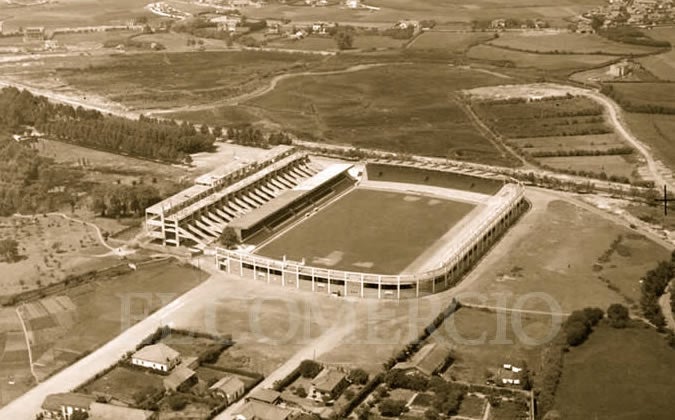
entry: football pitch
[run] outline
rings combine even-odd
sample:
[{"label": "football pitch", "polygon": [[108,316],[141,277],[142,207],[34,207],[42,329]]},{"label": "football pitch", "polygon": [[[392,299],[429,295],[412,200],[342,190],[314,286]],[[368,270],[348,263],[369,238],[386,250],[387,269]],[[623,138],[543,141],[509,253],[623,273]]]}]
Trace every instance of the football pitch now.
[{"label": "football pitch", "polygon": [[396,192],[361,189],[356,189],[271,241],[256,251],[260,255],[276,259],[287,258],[298,262],[304,258],[307,265],[350,271],[384,274],[397,274],[401,272],[473,209],[476,205],[430,197]]}]

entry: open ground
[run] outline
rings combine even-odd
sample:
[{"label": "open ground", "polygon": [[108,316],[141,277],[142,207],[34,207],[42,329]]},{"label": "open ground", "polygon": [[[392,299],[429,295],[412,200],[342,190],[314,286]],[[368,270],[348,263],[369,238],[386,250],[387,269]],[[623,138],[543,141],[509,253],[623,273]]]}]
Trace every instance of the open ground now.
[{"label": "open ground", "polygon": [[591,335],[587,342],[565,354],[564,359],[564,369],[556,396],[555,408],[563,418],[576,419],[588,418],[607,419],[668,419],[675,408],[675,403],[670,395],[675,384],[675,380],[671,374],[675,368],[675,354],[655,331],[642,325],[624,329],[616,329],[602,323]]}]

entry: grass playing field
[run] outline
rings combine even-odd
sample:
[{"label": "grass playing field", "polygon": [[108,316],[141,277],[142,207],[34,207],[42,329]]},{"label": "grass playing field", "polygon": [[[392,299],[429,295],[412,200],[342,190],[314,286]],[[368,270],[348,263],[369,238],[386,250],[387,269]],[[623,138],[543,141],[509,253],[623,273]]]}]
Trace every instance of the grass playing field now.
[{"label": "grass playing field", "polygon": [[469,204],[405,194],[361,189],[357,189],[258,250],[258,254],[279,259],[284,255],[291,260],[299,261],[305,258],[307,264],[351,271],[374,272],[384,274],[397,274],[403,270],[461,219],[475,207]]},{"label": "grass playing field", "polygon": [[564,419],[655,419],[671,419],[675,408],[675,401],[672,397],[672,391],[675,386],[675,378],[672,374],[675,370],[675,353],[653,329],[649,328],[634,327],[625,329],[614,329],[602,323],[591,335],[588,341],[565,355],[563,372],[556,396],[556,408]]}]

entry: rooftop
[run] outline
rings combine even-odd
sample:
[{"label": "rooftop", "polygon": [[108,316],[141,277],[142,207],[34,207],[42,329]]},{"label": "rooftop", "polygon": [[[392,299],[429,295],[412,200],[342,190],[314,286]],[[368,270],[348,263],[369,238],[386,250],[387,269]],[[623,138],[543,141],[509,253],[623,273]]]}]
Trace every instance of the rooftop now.
[{"label": "rooftop", "polygon": [[91,404],[88,420],[117,420],[121,419],[130,420],[148,420],[155,414],[153,411],[137,409],[133,408],[95,402]]},{"label": "rooftop", "polygon": [[251,184],[288,165],[292,162],[297,160],[305,156],[304,154],[293,154],[282,159],[249,176],[221,189],[217,189],[200,186],[205,189],[203,198],[177,211],[168,217],[173,220],[181,220],[201,209],[217,202],[223,198],[242,189],[246,186]]},{"label": "rooftop", "polygon": [[245,383],[238,378],[234,376],[225,376],[209,388],[211,390],[219,390],[227,394],[234,394],[245,387]]},{"label": "rooftop", "polygon": [[422,373],[430,376],[437,372],[436,371],[442,367],[450,353],[450,349],[435,343],[430,343],[423,346],[408,362],[401,362],[395,365],[394,369],[401,369],[405,370],[410,369],[416,369]]},{"label": "rooftop", "polygon": [[95,397],[85,394],[70,392],[72,393],[61,393],[48,395],[45,399],[42,405],[42,409],[49,411],[60,411],[62,407],[75,407],[88,410],[93,402],[95,402]]},{"label": "rooftop", "polygon": [[205,198],[210,190],[215,187],[215,182],[251,165],[263,163],[267,161],[275,159],[293,149],[293,146],[279,145],[262,154],[256,161],[242,161],[236,160],[217,168],[210,172],[200,176],[195,181],[195,185],[189,187],[147,208],[148,212],[156,214],[167,214],[173,209],[190,200],[203,194]]},{"label": "rooftop", "polygon": [[337,164],[332,165],[313,176],[305,180],[292,189],[284,192],[280,195],[257,208],[231,221],[229,225],[233,228],[245,230],[249,229],[294,202],[299,200],[306,195],[318,187],[350,169],[354,165],[348,164]]},{"label": "rooftop", "polygon": [[277,401],[281,397],[281,393],[278,392],[271,389],[260,389],[249,394],[248,398],[254,400],[270,403],[271,404]]},{"label": "rooftop", "polygon": [[163,383],[165,388],[175,390],[195,375],[196,375],[195,371],[184,366],[178,366],[173,370],[171,374],[164,378]]},{"label": "rooftop", "polygon": [[278,407],[273,405],[258,401],[250,401],[244,405],[235,416],[235,419],[258,420],[285,420],[289,418],[292,412],[289,410]]},{"label": "rooftop", "polygon": [[346,376],[344,373],[332,368],[326,368],[318,374],[318,376],[312,380],[312,385],[318,390],[322,392],[332,393],[341,383],[345,380]]},{"label": "rooftop", "polygon": [[168,346],[162,343],[156,343],[158,344],[149,345],[144,347],[133,354],[132,358],[158,363],[166,363],[174,360],[180,357],[180,353]]}]

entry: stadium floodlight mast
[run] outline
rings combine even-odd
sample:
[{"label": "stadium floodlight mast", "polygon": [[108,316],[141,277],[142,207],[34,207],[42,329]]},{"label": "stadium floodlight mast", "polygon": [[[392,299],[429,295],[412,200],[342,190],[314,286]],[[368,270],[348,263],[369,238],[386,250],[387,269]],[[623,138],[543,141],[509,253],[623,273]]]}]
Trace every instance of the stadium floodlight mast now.
[{"label": "stadium floodlight mast", "polygon": [[664,214],[664,216],[667,216],[668,212],[668,202],[673,201],[675,201],[675,198],[668,198],[667,190],[667,186],[664,184],[663,189],[663,198],[656,198],[655,201],[659,202],[663,202]]}]

